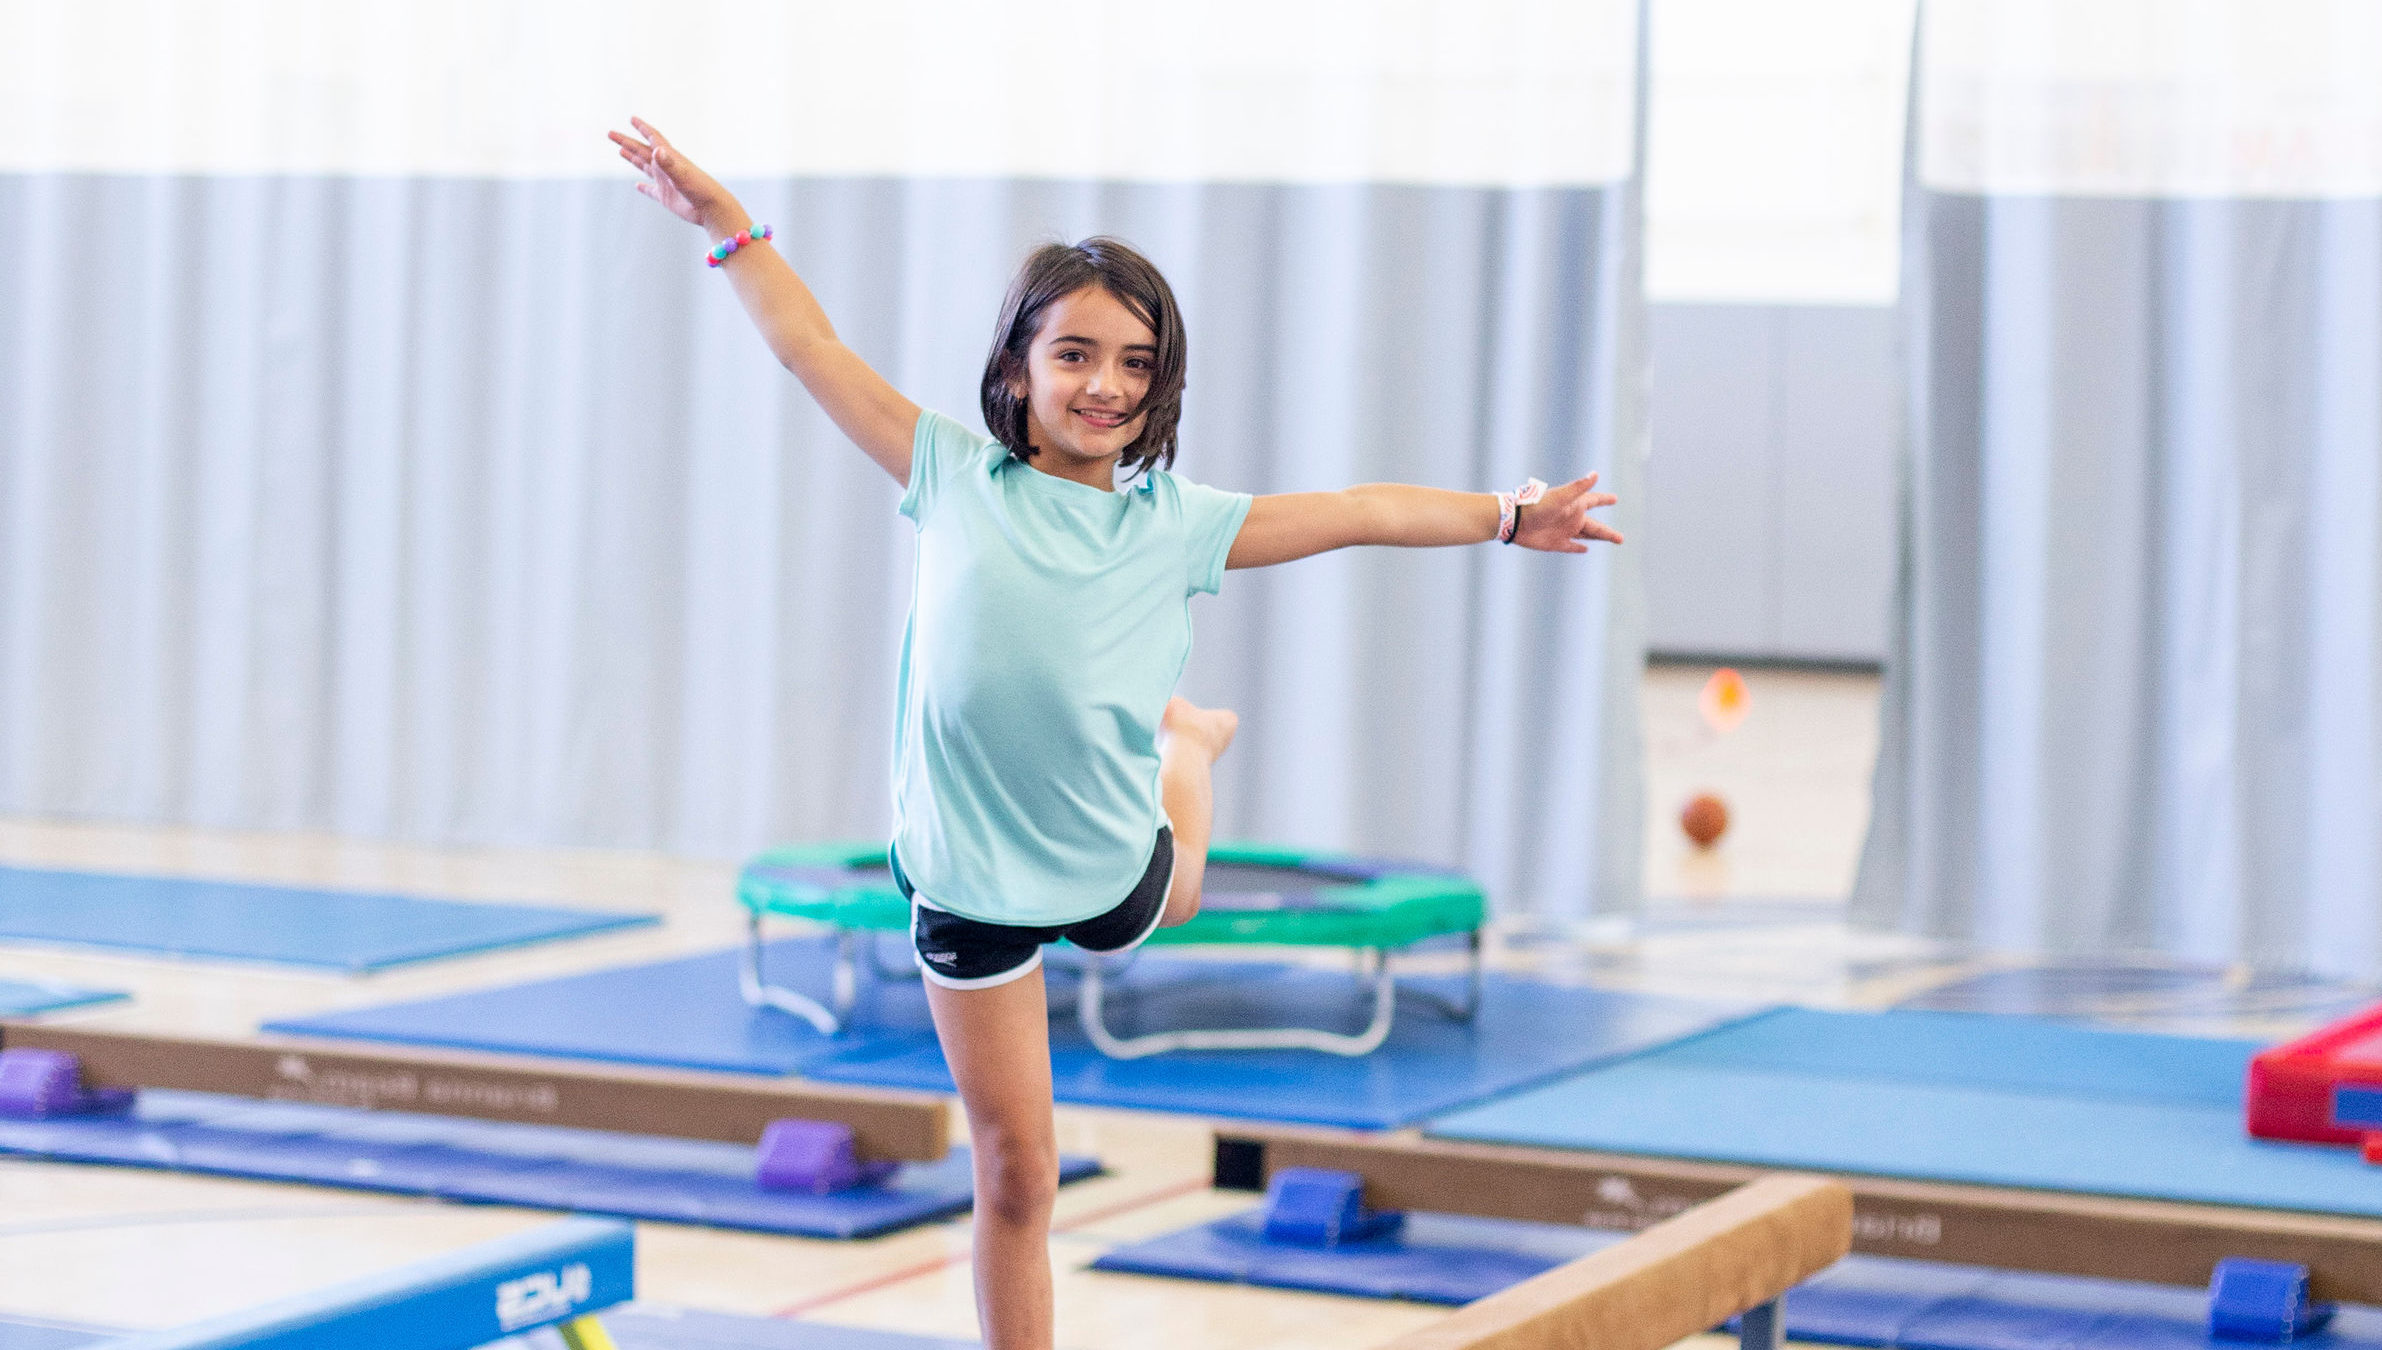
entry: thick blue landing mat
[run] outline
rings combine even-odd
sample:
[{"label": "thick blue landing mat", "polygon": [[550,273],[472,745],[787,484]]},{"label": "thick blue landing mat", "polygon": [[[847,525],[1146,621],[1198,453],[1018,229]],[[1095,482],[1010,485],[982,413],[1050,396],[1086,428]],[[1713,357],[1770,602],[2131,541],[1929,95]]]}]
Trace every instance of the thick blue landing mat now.
[{"label": "thick blue landing mat", "polygon": [[2244,1133],[2241,1101],[2246,1067],[2258,1043],[2120,1032],[2037,1018],[1940,1012],[1832,1013],[1786,1009],[1432,1122],[1429,1133],[1445,1138],[1726,1161],[1933,1180],[2382,1217],[2382,1168],[2363,1163],[2354,1150],[2253,1140]]},{"label": "thick blue landing mat", "polygon": [[[910,1164],[881,1184],[825,1196],[763,1190],[754,1182],[755,1151],[749,1146],[247,1099],[150,1089],[129,1115],[0,1121],[0,1151],[69,1162],[131,1165],[825,1238],[867,1238],[969,1209],[972,1186],[965,1149],[932,1164]],[[1091,1158],[1062,1157],[1062,1180],[1078,1180],[1100,1170]]]},{"label": "thick blue landing mat", "polygon": [[[1386,1129],[1713,1028],[1752,1008],[1490,977],[1476,1022],[1458,1024],[1415,999],[1402,1008],[1388,1043],[1369,1057],[1350,1058],[1309,1051],[1200,1052],[1117,1061],[1099,1054],[1067,1014],[1051,1021],[1055,1092],[1065,1102]],[[271,1023],[271,1031],[731,1071],[802,1074],[815,1080],[949,1092],[953,1090],[916,980],[863,980],[863,1001],[846,1032],[829,1039],[788,1014],[747,1008],[736,992],[736,953],[726,952],[467,994]],[[1144,957],[1119,980],[1110,1005],[1112,1027],[1126,1035],[1165,1026],[1233,1026],[1285,1020],[1345,1030],[1362,1024],[1370,1004],[1357,982],[1344,974],[1292,966]],[[765,959],[772,978],[810,989],[824,989],[833,947],[827,938],[797,938],[771,943]],[[1453,977],[1413,982],[1448,996],[1458,991]],[[1066,996],[1066,974],[1052,970],[1053,994]]]},{"label": "thick blue landing mat", "polygon": [[125,1333],[0,1313],[0,1350],[80,1350],[120,1336]]},{"label": "thick blue landing mat", "polygon": [[401,964],[656,923],[655,915],[609,913],[559,907],[435,900],[405,896],[199,880],[0,867],[0,940],[88,946],[171,956],[243,960],[362,973]]},{"label": "thick blue landing mat", "polygon": [[[1890,1258],[1851,1256],[1787,1294],[1786,1331],[1792,1339],[1847,1345],[1932,1350],[2235,1350],[2243,1343],[2213,1341],[2206,1332],[2206,1291],[2138,1283],[2019,1273]],[[1413,1213],[1401,1237],[1326,1250],[1263,1242],[1261,1209],[1114,1249],[1094,1263],[1095,1269],[1444,1304],[1467,1303],[1624,1238],[1626,1234],[1530,1223]],[[2346,1306],[2324,1333],[2291,1343],[2309,1350],[2382,1350],[2382,1309]]]},{"label": "thick blue landing mat", "polygon": [[91,989],[45,981],[0,979],[0,1017],[24,1016],[121,1000],[129,996],[122,992]]}]

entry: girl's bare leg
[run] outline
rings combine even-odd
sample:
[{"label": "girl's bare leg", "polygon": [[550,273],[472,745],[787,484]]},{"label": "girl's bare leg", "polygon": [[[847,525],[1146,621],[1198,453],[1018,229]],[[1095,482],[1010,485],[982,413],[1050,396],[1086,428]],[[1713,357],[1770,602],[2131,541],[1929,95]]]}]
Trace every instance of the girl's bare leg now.
[{"label": "girl's bare leg", "polygon": [[973,1272],[980,1326],[987,1350],[1052,1350],[1053,1296],[1048,1237],[1058,1178],[1045,986],[1040,968],[1019,979],[985,989],[951,989],[926,981],[926,991],[938,1035],[968,1118],[974,1171]]},{"label": "girl's bare leg", "polygon": [[1172,828],[1175,853],[1174,877],[1160,925],[1173,926],[1190,920],[1198,911],[1213,821],[1212,766],[1230,744],[1237,729],[1238,715],[1228,709],[1202,709],[1177,696],[1170,701],[1163,718],[1161,781],[1164,806]]}]

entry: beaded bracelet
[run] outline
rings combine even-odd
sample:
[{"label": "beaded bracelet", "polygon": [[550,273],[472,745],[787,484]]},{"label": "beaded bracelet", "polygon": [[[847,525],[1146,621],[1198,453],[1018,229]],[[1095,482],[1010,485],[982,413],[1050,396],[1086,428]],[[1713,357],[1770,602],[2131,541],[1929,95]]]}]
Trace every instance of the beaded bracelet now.
[{"label": "beaded bracelet", "polygon": [[1520,523],[1520,508],[1541,500],[1548,486],[1542,481],[1534,477],[1512,492],[1501,492],[1496,494],[1500,510],[1500,517],[1497,538],[1500,543],[1513,544]]},{"label": "beaded bracelet", "polygon": [[729,256],[745,245],[773,238],[773,229],[765,224],[757,224],[722,240],[710,250],[707,256],[707,266],[714,268],[721,266]]}]

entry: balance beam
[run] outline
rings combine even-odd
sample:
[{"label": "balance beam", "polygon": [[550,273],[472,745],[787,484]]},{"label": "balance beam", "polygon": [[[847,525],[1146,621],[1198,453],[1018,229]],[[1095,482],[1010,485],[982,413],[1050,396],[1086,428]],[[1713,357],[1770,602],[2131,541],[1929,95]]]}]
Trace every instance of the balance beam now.
[{"label": "balance beam", "polygon": [[363,1049],[346,1043],[277,1037],[230,1041],[0,1021],[0,1048],[59,1050],[79,1057],[87,1086],[174,1089],[267,1099],[754,1144],[771,1121],[785,1117],[850,1125],[858,1155],[867,1160],[930,1162],[945,1157],[951,1140],[948,1102],[931,1094],[678,1070],[558,1064],[536,1058],[455,1051]]},{"label": "balance beam", "polygon": [[[1831,1173],[1853,1193],[1853,1251],[1998,1268],[2206,1288],[2218,1259],[2248,1257],[2304,1265],[2311,1271],[2311,1298],[2382,1303],[2382,1220]],[[1438,1140],[1410,1131],[1378,1133],[1237,1122],[1217,1129],[1215,1184],[1221,1189],[1263,1189],[1270,1172],[1285,1166],[1356,1172],[1373,1206],[1635,1230],[1767,1174],[1758,1167],[1589,1151]]]},{"label": "balance beam", "polygon": [[1823,1178],[1782,1174],[1765,1177],[1655,1225],[1623,1243],[1585,1256],[1469,1305],[1381,1348],[1391,1350],[1655,1350],[1748,1313],[1748,1345],[1776,1345],[1779,1324],[1773,1308],[1757,1319],[1752,1315],[1843,1256],[1852,1242],[1853,1198],[1846,1186]]},{"label": "balance beam", "polygon": [[609,1346],[609,1340],[589,1314],[634,1297],[633,1231],[627,1223],[580,1218],[561,1221],[418,1263],[188,1326],[107,1339],[91,1350],[339,1350],[367,1346],[380,1350],[465,1350],[542,1326],[559,1325],[573,1346]]}]

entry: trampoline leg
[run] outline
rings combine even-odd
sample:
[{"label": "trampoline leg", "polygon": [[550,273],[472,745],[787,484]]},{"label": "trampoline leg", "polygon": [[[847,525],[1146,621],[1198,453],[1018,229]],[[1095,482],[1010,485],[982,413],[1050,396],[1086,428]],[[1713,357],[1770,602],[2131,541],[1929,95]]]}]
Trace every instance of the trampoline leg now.
[{"label": "trampoline leg", "polygon": [[747,941],[739,963],[739,992],[748,1006],[773,1008],[802,1018],[824,1035],[836,1035],[840,1025],[839,1017],[817,1001],[797,991],[767,983],[762,968],[761,918],[757,912],[748,915]]},{"label": "trampoline leg", "polygon": [[1480,1008],[1483,986],[1484,952],[1484,938],[1482,929],[1474,928],[1467,936],[1468,951],[1466,971],[1466,991],[1461,1002],[1447,998],[1433,991],[1410,988],[1407,993],[1428,1003],[1441,1014],[1459,1023],[1471,1023]]},{"label": "trampoline leg", "polygon": [[831,981],[833,1008],[839,1020],[848,1015],[857,998],[857,965],[854,949],[855,941],[863,936],[848,929],[838,929],[836,945],[836,958]]},{"label": "trampoline leg", "polygon": [[568,1350],[616,1350],[616,1345],[595,1315],[590,1314],[556,1324],[556,1329]]},{"label": "trampoline leg", "polygon": [[1739,1324],[1741,1350],[1781,1350],[1784,1345],[1784,1326],[1781,1303],[1774,1300],[1742,1313]]},{"label": "trampoline leg", "polygon": [[1103,1011],[1103,960],[1095,956],[1086,962],[1077,1005],[1079,1025],[1098,1050],[1109,1058],[1132,1059],[1178,1050],[1309,1049],[1350,1057],[1365,1055],[1378,1048],[1386,1039],[1395,1016],[1397,988],[1386,950],[1372,949],[1374,964],[1374,1006],[1372,1020],[1363,1031],[1351,1034],[1299,1027],[1173,1031],[1119,1038],[1105,1026]]},{"label": "trampoline leg", "polygon": [[1484,943],[1483,930],[1476,926],[1468,935],[1467,997],[1457,1017],[1460,1021],[1471,1022],[1480,1008],[1483,984]]}]

